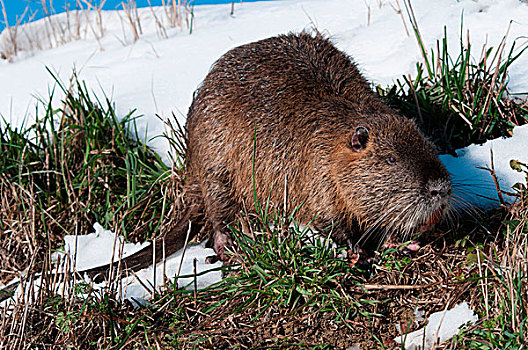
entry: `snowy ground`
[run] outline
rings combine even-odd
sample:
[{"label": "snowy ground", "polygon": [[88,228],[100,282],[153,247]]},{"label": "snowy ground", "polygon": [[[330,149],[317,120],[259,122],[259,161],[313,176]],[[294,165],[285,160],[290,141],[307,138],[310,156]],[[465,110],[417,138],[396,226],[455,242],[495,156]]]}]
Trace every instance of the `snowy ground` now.
[{"label": "snowy ground", "polygon": [[[145,117],[138,120],[139,132],[148,131],[149,138],[159,135],[165,130],[163,124],[155,115],[170,119],[172,111],[183,123],[194,91],[208,71],[212,63],[226,51],[236,46],[281,33],[300,31],[314,27],[331,37],[337,46],[353,56],[368,79],[384,86],[405,74],[414,73],[416,62],[422,59],[414,36],[407,36],[401,17],[393,9],[397,1],[373,0],[284,0],[270,2],[237,4],[234,16],[230,16],[230,5],[201,6],[195,7],[195,25],[192,35],[179,29],[168,30],[169,39],[159,39],[150,9],[140,10],[144,34],[139,41],[132,43],[131,35],[123,27],[123,16],[114,11],[103,13],[105,36],[98,41],[89,37],[48,50],[23,53],[12,62],[0,61],[0,113],[7,122],[16,125],[33,118],[36,96],[46,100],[54,81],[44,67],[48,67],[67,82],[74,68],[82,79],[99,95],[103,89],[115,103],[120,116],[135,108]],[[447,26],[452,55],[459,49],[460,23],[463,14],[465,29],[469,29],[472,45],[477,53],[484,42],[496,48],[511,24],[508,43],[519,37],[520,43],[528,37],[528,3],[517,0],[490,1],[450,0],[433,2],[426,0],[413,0],[413,6],[426,47],[433,47],[443,35],[444,26]],[[490,165],[490,149],[493,149],[496,169],[505,190],[523,179],[522,175],[509,169],[509,159],[528,162],[528,127],[516,128],[513,139],[491,141],[482,146],[471,146],[458,152],[460,157],[443,156],[442,160],[451,172],[459,193],[466,201],[483,206],[497,205],[495,201],[482,198],[496,198],[495,187],[488,173],[476,167]],[[528,54],[524,54],[511,68],[511,90],[519,93],[528,91]],[[167,160],[168,146],[161,137],[149,143]],[[35,23],[35,30],[44,25]]]}]

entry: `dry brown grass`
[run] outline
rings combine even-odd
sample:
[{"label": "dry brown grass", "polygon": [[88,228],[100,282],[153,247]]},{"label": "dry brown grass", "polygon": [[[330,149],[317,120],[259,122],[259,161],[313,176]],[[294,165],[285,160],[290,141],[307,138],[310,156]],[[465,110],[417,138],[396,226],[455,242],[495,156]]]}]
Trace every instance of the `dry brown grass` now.
[{"label": "dry brown grass", "polygon": [[528,193],[525,188],[520,194],[519,200],[509,208],[507,216],[503,222],[502,230],[498,233],[495,239],[468,255],[468,260],[474,268],[477,284],[472,291],[470,300],[473,308],[480,311],[482,317],[478,324],[472,327],[472,331],[468,333],[468,337],[460,340],[460,346],[468,346],[474,343],[471,339],[476,338],[485,343],[490,344],[492,348],[506,348],[508,344],[513,347],[526,343],[527,339],[528,309]]},{"label": "dry brown grass", "polygon": [[[456,247],[448,232],[439,231],[426,238],[432,241],[417,252],[395,251],[381,258],[372,278],[358,285],[345,283],[340,287],[345,289],[350,297],[363,300],[359,313],[344,323],[330,310],[321,314],[309,308],[293,310],[283,306],[273,306],[253,319],[262,306],[256,303],[248,307],[244,294],[224,295],[221,289],[197,293],[197,299],[190,293],[168,290],[155,300],[151,308],[137,309],[113,300],[112,294],[103,297],[93,292],[86,300],[72,296],[64,298],[42,294],[35,304],[17,304],[11,314],[1,316],[0,338],[9,346],[21,345],[25,348],[50,347],[79,347],[84,349],[109,347],[135,348],[145,344],[165,348],[229,349],[236,345],[242,348],[303,348],[326,343],[340,349],[357,344],[363,349],[381,348],[382,343],[386,349],[399,349],[392,339],[400,334],[399,329],[411,331],[423,326],[423,322],[415,322],[414,310],[418,308],[428,314],[449,308],[462,301],[468,301],[473,309],[482,311],[482,285],[477,278],[491,263],[474,263],[466,248]],[[518,246],[512,246],[513,233],[500,242],[505,246],[502,257],[518,255]],[[489,294],[493,288],[503,289],[492,293],[502,299],[507,290],[491,279],[487,281]],[[470,338],[462,338],[442,344],[437,348],[457,348]],[[484,251],[493,250],[497,243],[485,243]],[[474,239],[483,235],[482,229],[470,232]]]}]

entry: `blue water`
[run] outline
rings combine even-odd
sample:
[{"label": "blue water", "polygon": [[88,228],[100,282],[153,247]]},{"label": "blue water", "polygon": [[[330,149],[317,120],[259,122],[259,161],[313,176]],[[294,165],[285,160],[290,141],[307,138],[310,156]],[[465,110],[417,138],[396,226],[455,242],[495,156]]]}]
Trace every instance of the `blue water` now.
[{"label": "blue water", "polygon": [[[27,7],[28,11],[22,21],[22,23],[26,22],[30,14],[34,14],[34,18],[35,20],[43,17],[42,4],[41,0],[3,0],[7,15],[8,25],[14,26]],[[75,9],[76,0],[46,0],[49,9],[50,8],[49,3],[53,4],[54,12],[57,13],[64,12],[66,8]],[[120,9],[123,0],[107,0],[102,8],[109,10]],[[216,4],[227,4],[233,2],[230,0],[195,0],[193,5]],[[149,6],[148,0],[136,0],[137,7],[144,7]],[[0,12],[0,32],[4,29],[6,25],[3,14]],[[151,6],[157,6],[162,4],[162,0],[150,0]],[[249,2],[258,1],[260,0],[244,0],[244,2]],[[102,1],[96,0],[91,2],[96,4]],[[235,0],[235,2],[240,2],[240,0]],[[0,10],[2,6],[0,2]]]}]

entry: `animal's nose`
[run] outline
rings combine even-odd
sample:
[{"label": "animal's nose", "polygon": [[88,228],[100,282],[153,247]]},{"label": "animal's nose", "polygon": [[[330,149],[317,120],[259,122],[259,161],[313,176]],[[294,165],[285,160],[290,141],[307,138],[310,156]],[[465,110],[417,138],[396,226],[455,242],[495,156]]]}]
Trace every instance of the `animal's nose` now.
[{"label": "animal's nose", "polygon": [[442,181],[443,182],[441,182],[436,181],[429,184],[429,191],[431,198],[435,198],[439,199],[448,197],[451,193],[451,188],[450,184]]}]

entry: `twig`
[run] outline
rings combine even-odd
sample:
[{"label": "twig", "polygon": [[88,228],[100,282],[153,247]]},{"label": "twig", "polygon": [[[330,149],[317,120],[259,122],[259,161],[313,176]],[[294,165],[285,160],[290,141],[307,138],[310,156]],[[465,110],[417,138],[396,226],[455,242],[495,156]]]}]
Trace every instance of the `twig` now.
[{"label": "twig", "polygon": [[370,26],[371,14],[371,8],[369,3],[367,3],[367,0],[364,0],[364,4],[366,5],[367,9],[367,26]]},{"label": "twig", "polygon": [[178,279],[180,275],[181,269],[183,262],[184,256],[187,248],[189,236],[190,236],[192,223],[193,222],[189,221],[188,229],[181,257],[180,262],[178,269],[178,271],[175,278],[175,284],[176,288],[177,286]]},{"label": "twig", "polygon": [[410,36],[405,20],[405,19],[401,10],[401,8],[399,4],[399,0],[395,0],[396,6],[398,7],[395,7],[391,2],[390,5],[397,14],[400,15],[407,36]]},{"label": "twig", "polygon": [[420,123],[420,125],[423,125],[423,117],[421,112],[420,107],[419,101],[416,92],[416,90],[412,82],[412,80],[410,74],[408,76],[409,81],[409,85],[411,88],[415,101]]},{"label": "twig", "polygon": [[492,168],[484,167],[477,167],[477,168],[488,171],[492,177],[497,193],[501,205],[505,206],[506,204],[502,195],[502,191],[501,191],[499,182],[497,178],[496,173],[494,168],[493,151],[494,150],[490,149],[491,167]]},{"label": "twig", "polygon": [[139,19],[137,15],[137,6],[136,8],[136,12],[134,12],[135,2],[132,0],[130,0],[126,2],[128,3],[122,2],[121,1],[121,5],[125,13],[133,33],[134,37],[134,42],[138,40],[139,40],[139,36],[141,31],[139,24]]},{"label": "twig", "polygon": [[147,0],[150,9],[156,24],[156,28],[158,29],[159,36],[164,39],[167,39],[168,37],[165,27],[158,17],[151,4],[150,0]]},{"label": "twig", "polygon": [[367,290],[412,290],[423,289],[428,288],[435,285],[440,284],[440,281],[436,281],[438,282],[433,282],[428,284],[422,285],[393,285],[371,284],[363,284],[363,287]]},{"label": "twig", "polygon": [[197,301],[197,263],[197,258],[194,258],[193,261],[193,266],[194,284],[194,307],[196,307]]},{"label": "twig", "polygon": [[152,296],[154,299],[156,292],[156,269],[157,271],[156,262],[156,239],[154,236],[152,246],[153,253],[152,255],[153,263],[152,261],[153,271],[153,292]]},{"label": "twig", "polygon": [[[149,293],[153,293],[149,287],[139,278],[135,272],[131,269],[130,271],[131,273],[144,289],[148,291]],[[155,269],[155,266],[154,267]]]},{"label": "twig", "polygon": [[485,303],[486,316],[489,318],[489,307],[488,298],[489,296],[487,292],[487,282],[485,286],[482,270],[482,262],[480,256],[480,251],[478,246],[476,246],[476,251],[478,266],[479,274],[480,278],[480,282]]}]

